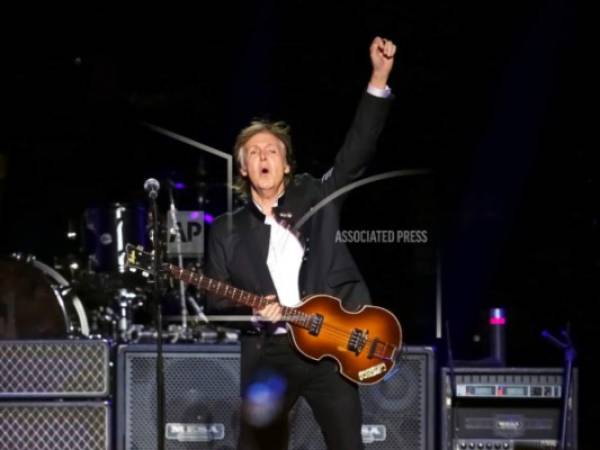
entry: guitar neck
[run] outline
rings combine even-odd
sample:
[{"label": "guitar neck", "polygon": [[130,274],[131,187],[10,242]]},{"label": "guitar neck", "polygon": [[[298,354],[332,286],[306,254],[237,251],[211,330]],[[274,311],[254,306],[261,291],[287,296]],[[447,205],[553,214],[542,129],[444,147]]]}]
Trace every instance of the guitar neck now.
[{"label": "guitar neck", "polygon": [[[212,279],[201,274],[187,270],[172,264],[166,264],[166,270],[170,276],[176,279],[192,285],[203,290],[228,299],[236,303],[248,306],[254,309],[261,310],[274,300],[258,295],[234,287],[226,283]],[[282,312],[283,320],[302,326],[306,326],[311,317],[291,307],[282,306]]]}]

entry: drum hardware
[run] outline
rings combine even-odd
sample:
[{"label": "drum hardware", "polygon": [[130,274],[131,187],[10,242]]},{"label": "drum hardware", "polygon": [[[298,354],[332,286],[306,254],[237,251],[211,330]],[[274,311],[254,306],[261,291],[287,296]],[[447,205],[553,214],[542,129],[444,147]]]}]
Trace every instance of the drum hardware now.
[{"label": "drum hardware", "polygon": [[[154,328],[145,328],[144,325],[137,324],[131,326],[128,331],[128,343],[139,343],[150,342],[154,343],[158,337],[158,331]],[[177,328],[170,328],[167,330],[162,332],[161,336],[164,341],[172,344],[183,340],[181,328],[178,325]],[[192,342],[193,338],[190,337],[185,340]]]},{"label": "drum hardware", "polygon": [[116,315],[111,307],[100,306],[92,311],[90,315],[91,337],[95,339],[108,339],[112,341],[116,341],[118,340]]},{"label": "drum hardware", "polygon": [[84,211],[83,249],[88,258],[88,264],[93,271],[100,272],[125,273],[125,259],[124,247],[126,242],[134,242],[138,245],[143,245],[147,243],[147,210],[141,206],[118,203],[114,203],[107,206],[88,208]]},{"label": "drum hardware", "polygon": [[[179,343],[183,342],[190,343],[213,344],[217,343],[222,344],[238,344],[240,335],[238,330],[225,329],[220,327],[218,328],[203,324],[196,327],[191,323],[185,328],[177,324],[169,325],[166,331],[163,331],[162,336],[163,340],[171,344]],[[130,343],[153,342],[158,338],[158,331],[154,328],[147,328],[143,325],[138,324],[129,326],[127,333],[126,342]]]},{"label": "drum hardware", "polygon": [[84,307],[80,299],[75,295],[72,286],[65,286],[67,287],[54,288],[58,290],[58,296],[61,300],[63,308],[66,310],[70,305],[65,304],[64,299],[70,297],[73,299],[70,306],[75,309],[76,313],[79,318],[79,322],[75,322],[72,320],[68,320],[67,325],[67,333],[70,337],[89,336],[90,332],[89,325]]},{"label": "drum hardware", "polygon": [[69,282],[57,271],[35,258],[35,256],[23,253],[13,253],[9,258],[0,258],[0,271],[3,275],[0,279],[0,338],[16,339],[57,338],[89,336],[90,329],[85,309],[81,301]]},{"label": "drum hardware", "polygon": [[171,335],[171,343],[184,342],[195,342],[196,338],[194,335],[194,330],[188,326],[179,325],[175,324],[172,324],[167,327],[167,332],[170,337]]},{"label": "drum hardware", "polygon": [[132,324],[132,312],[144,304],[141,298],[137,293],[129,291],[126,289],[120,289],[116,297],[116,302],[118,306],[118,327],[117,327],[119,335],[121,341],[127,342],[128,338],[129,338],[130,328]]},{"label": "drum hardware", "polygon": [[135,311],[144,306],[145,295],[140,293],[123,288],[117,290],[113,295],[112,302],[112,306],[101,305],[94,309],[92,313],[92,329],[97,337],[104,337],[118,342],[125,343],[130,342],[135,333],[133,321]]},{"label": "drum hardware", "polygon": [[220,343],[229,344],[235,344],[239,343],[241,331],[237,329],[233,329],[221,327],[218,328],[220,338],[219,341]]},{"label": "drum hardware", "polygon": [[[180,332],[180,340],[191,340],[195,343],[208,343],[231,344],[237,344],[240,340],[241,331],[236,328],[231,328],[224,326],[216,325],[216,321],[207,321],[206,319],[214,317],[224,322],[229,322],[228,318],[237,316],[204,316],[204,318],[197,316],[190,316],[188,322],[187,331],[183,332],[183,328],[174,323],[167,328],[173,332]],[[178,316],[165,316],[165,321],[178,322],[182,319]],[[248,321],[251,316],[244,316],[244,321]]]},{"label": "drum hardware", "polygon": [[199,320],[206,323],[209,323],[209,319],[207,317],[203,312],[204,308],[198,305],[198,304],[192,296],[188,296],[187,301],[190,305],[194,311],[196,316],[197,320]]}]

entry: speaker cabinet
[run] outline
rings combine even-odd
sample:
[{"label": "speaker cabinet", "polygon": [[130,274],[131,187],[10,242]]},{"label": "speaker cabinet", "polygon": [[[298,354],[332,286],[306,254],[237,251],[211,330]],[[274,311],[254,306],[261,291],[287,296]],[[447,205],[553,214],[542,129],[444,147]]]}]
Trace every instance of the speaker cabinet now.
[{"label": "speaker cabinet", "polygon": [[[239,427],[240,391],[240,362],[239,345],[164,345],[165,409],[165,437],[167,450],[211,448],[222,450],[235,449]],[[146,450],[157,448],[156,417],[156,345],[126,345],[119,348],[118,356],[117,393],[117,450]]]},{"label": "speaker cabinet", "polygon": [[0,402],[0,448],[8,450],[109,450],[111,446],[110,408],[106,402],[30,402]]},{"label": "speaker cabinet", "polygon": [[112,448],[112,434],[110,405],[102,399],[109,395],[109,345],[106,341],[96,340],[0,340],[0,450],[107,450]]},{"label": "speaker cabinet", "polygon": [[[373,450],[401,449],[406,450],[432,450],[434,441],[434,354],[431,347],[405,346],[394,370],[381,382],[375,385],[359,387],[363,411],[362,439],[366,449]],[[324,439],[309,407],[305,400],[300,398],[290,417],[291,440],[290,448],[294,450],[326,450]]]},{"label": "speaker cabinet", "polygon": [[109,393],[109,344],[102,340],[28,340],[12,341],[0,341],[0,399],[51,398],[77,398],[106,397]]},{"label": "speaker cabinet", "polygon": [[[240,400],[239,396],[240,370],[239,347],[234,345],[166,345],[164,349],[166,450],[213,448],[221,450],[235,449],[239,430],[239,418]],[[431,450],[433,443],[433,403],[434,360],[432,348],[423,347],[405,347],[395,370],[388,375],[388,379],[376,385],[360,388],[364,422],[362,430],[363,440],[369,450],[403,449],[408,450]],[[117,450],[144,450],[156,448],[156,347],[152,345],[127,345],[119,348],[117,395]],[[291,437],[289,449],[294,450],[314,450],[326,448],[320,430],[307,404],[301,398],[290,414]]]}]

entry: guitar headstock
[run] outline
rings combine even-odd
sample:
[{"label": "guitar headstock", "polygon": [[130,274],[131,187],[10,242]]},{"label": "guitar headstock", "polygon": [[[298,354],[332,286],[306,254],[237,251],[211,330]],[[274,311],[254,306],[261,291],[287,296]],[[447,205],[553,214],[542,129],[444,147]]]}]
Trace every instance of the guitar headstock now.
[{"label": "guitar headstock", "polygon": [[143,275],[148,276],[154,273],[154,268],[153,264],[154,258],[154,254],[144,251],[143,247],[137,247],[131,244],[126,244],[126,261],[125,265],[128,270],[133,272],[137,271],[141,271]]}]

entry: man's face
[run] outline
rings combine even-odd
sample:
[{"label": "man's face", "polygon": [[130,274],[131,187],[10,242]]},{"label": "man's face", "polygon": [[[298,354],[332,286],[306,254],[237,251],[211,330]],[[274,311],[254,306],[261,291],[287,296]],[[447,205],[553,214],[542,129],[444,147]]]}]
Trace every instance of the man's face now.
[{"label": "man's face", "polygon": [[278,191],[283,185],[284,175],[290,172],[290,168],[286,161],[286,151],[283,142],[271,133],[264,131],[256,134],[247,141],[243,148],[243,162],[241,172],[242,176],[248,177],[253,189],[257,191],[273,190]]}]

